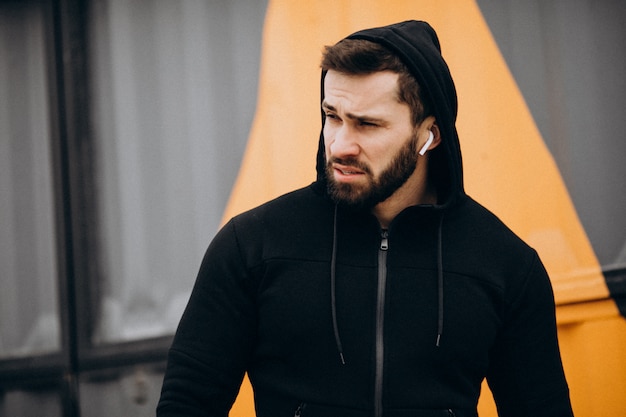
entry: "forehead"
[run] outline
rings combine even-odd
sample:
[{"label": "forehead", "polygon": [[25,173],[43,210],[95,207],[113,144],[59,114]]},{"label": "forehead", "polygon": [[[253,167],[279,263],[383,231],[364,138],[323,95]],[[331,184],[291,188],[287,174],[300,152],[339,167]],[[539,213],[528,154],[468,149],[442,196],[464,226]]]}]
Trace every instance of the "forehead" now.
[{"label": "forehead", "polygon": [[390,71],[375,72],[370,74],[360,75],[356,75],[346,74],[331,70],[329,70],[324,81],[324,104],[337,108],[338,106],[347,107],[352,111],[360,109],[381,108],[388,106],[394,107],[401,105],[398,99],[397,91],[398,81],[398,74]]}]

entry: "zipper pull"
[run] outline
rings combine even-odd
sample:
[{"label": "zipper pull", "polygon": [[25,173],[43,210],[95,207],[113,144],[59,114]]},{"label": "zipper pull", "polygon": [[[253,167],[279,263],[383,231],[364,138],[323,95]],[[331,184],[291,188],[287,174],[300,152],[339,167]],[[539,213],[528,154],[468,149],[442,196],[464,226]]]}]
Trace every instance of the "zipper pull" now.
[{"label": "zipper pull", "polygon": [[381,240],[380,249],[384,251],[388,250],[389,247],[388,242],[388,231],[385,229],[381,231]]}]

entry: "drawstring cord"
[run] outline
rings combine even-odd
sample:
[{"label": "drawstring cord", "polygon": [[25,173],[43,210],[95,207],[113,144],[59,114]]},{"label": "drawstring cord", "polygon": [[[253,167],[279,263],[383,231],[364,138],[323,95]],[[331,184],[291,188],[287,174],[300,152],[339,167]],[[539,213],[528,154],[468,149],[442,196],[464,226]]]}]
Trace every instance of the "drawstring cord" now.
[{"label": "drawstring cord", "polygon": [[444,214],[442,211],[439,221],[438,230],[437,257],[438,281],[438,325],[436,343],[436,347],[439,347],[443,332],[444,316],[444,290],[443,286],[444,282],[443,275],[443,261],[442,238],[442,233]]},{"label": "drawstring cord", "polygon": [[345,365],[345,360],[344,358],[342,344],[339,332],[337,319],[336,296],[336,263],[337,241],[337,205],[335,205],[333,223],[333,239],[331,261],[331,304],[333,327],[334,335],[336,344],[342,365]]}]

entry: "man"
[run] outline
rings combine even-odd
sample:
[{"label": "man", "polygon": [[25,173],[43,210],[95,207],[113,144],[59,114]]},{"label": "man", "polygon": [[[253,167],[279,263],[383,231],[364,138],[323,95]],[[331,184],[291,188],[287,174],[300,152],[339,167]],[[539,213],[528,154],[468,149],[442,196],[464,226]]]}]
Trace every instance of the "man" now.
[{"label": "man", "polygon": [[198,278],[171,349],[157,416],[226,416],[236,396],[244,373],[248,372],[254,391],[257,417],[376,417],[475,416],[482,379],[487,378],[502,417],[572,417],[572,413],[557,340],[551,284],[537,255],[494,216],[464,193],[460,150],[455,125],[457,106],[455,88],[434,31],[426,22],[409,21],[390,26],[360,31],[326,49],[322,62],[323,92],[323,126],[317,159],[317,180],[310,186],[288,194],[232,219],[217,235],[205,255]]}]

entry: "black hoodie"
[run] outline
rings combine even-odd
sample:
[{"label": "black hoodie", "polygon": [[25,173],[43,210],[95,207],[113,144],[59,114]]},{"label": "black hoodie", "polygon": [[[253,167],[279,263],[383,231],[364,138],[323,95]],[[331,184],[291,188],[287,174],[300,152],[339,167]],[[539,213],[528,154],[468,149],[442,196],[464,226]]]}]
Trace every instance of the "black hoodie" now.
[{"label": "black hoodie", "polygon": [[558,348],[552,288],[538,256],[491,213],[464,194],[460,150],[455,124],[457,105],[455,89],[433,28],[423,22],[411,21],[358,32],[350,36],[380,43],[399,55],[419,82],[439,126],[443,142],[430,156],[440,198],[436,206],[412,206],[401,212],[383,232],[372,213],[349,211],[336,207],[326,193],[322,136],[317,159],[318,179],[311,186],[289,193],[232,219],[216,236],[205,255],[190,300],[171,347],[157,416],[226,416],[237,394],[244,372],[248,372],[255,394],[257,417],[378,417],[475,416],[482,380],[487,377],[502,417],[570,417],[572,413]]}]

